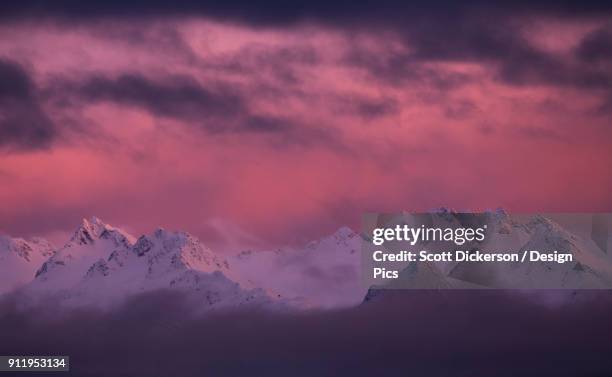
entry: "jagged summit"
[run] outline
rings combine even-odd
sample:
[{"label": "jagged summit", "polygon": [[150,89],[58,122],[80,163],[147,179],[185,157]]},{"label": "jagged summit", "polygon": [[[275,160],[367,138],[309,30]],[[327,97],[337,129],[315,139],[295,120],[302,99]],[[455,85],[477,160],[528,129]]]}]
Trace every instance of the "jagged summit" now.
[{"label": "jagged summit", "polygon": [[83,218],[81,224],[76,230],[66,246],[93,244],[96,240],[103,239],[111,240],[118,244],[122,244],[126,246],[133,244],[135,240],[133,236],[120,229],[107,224],[97,217],[94,216],[89,219]]},{"label": "jagged summit", "polygon": [[352,229],[347,226],[342,226],[332,235],[338,238],[351,238],[357,235]]},{"label": "jagged summit", "polygon": [[346,226],[342,226],[337,230],[333,233],[320,239],[309,242],[306,246],[306,249],[321,249],[326,250],[336,248],[340,246],[346,246],[352,243],[355,238],[355,240],[360,236],[350,228]]},{"label": "jagged summit", "polygon": [[83,276],[83,270],[87,270],[94,262],[100,259],[106,259],[110,253],[130,249],[134,242],[134,238],[126,232],[105,223],[96,216],[89,219],[83,219],[68,242],[52,256],[42,264],[35,274],[36,278],[32,283],[40,288],[55,290],[69,288],[78,282]]},{"label": "jagged summit", "polygon": [[100,220],[100,219],[96,217],[92,217],[90,221],[89,219],[83,218],[81,224],[75,231],[73,236],[71,237],[70,242],[75,242],[79,244],[86,244],[93,243],[108,226]]},{"label": "jagged summit", "polygon": [[170,231],[161,228],[135,239],[126,232],[105,223],[96,216],[89,219],[83,219],[68,243],[42,264],[33,281],[25,287],[25,291],[35,297],[50,295],[69,305],[84,306],[111,305],[137,293],[160,289],[180,289],[191,295],[206,308],[244,305],[267,305],[271,303],[282,305],[280,297],[272,297],[263,290],[242,284],[232,273],[228,262],[204,245],[195,237],[186,232]]},{"label": "jagged summit", "polygon": [[[458,250],[479,250],[487,252],[507,253],[536,251],[542,253],[570,253],[574,259],[564,263],[557,263],[553,261],[543,261],[528,263],[519,262],[497,263],[476,263],[468,261],[444,261],[434,264],[442,273],[402,282],[402,287],[419,288],[425,283],[440,286],[448,285],[455,288],[480,287],[515,288],[523,289],[538,288],[606,288],[612,280],[612,261],[603,253],[598,252],[594,247],[594,243],[583,234],[575,233],[581,229],[570,227],[566,228],[552,218],[540,215],[510,215],[502,209],[483,212],[484,216],[476,223],[488,226],[486,236],[483,241],[475,241]],[[473,214],[446,212],[442,214],[458,226],[472,226],[475,222],[470,218]],[[412,276],[415,272],[411,265],[405,265],[399,275]],[[435,247],[428,245],[430,250],[444,250],[445,245]],[[394,281],[389,281],[388,287],[393,288]],[[377,294],[387,294],[383,291]]]},{"label": "jagged summit", "polygon": [[49,242],[41,238],[33,238],[29,240],[25,240],[21,238],[14,238],[0,235],[0,294],[7,292],[20,286],[32,280],[36,271],[45,260],[53,255],[55,251],[54,246]]},{"label": "jagged summit", "polygon": [[229,262],[223,255],[215,253],[196,237],[188,233],[160,228],[136,238],[96,217],[82,219],[66,244],[51,255],[34,263],[25,283],[24,293],[33,297],[43,297],[50,295],[69,305],[105,305],[118,302],[133,294],[159,289],[178,289],[186,291],[205,307],[216,307],[248,305],[271,305],[275,307],[301,307],[313,304],[325,306],[346,305],[355,302],[364,293],[355,290],[358,282],[352,278],[357,275],[360,236],[348,227],[341,227],[333,233],[300,249],[289,248],[271,252],[253,252],[254,258],[234,258]]},{"label": "jagged summit", "polygon": [[35,237],[28,240],[21,238],[13,238],[6,236],[0,235],[0,252],[10,252],[14,253],[28,262],[30,262],[38,256],[47,257],[51,256],[54,252],[54,246],[48,241],[42,238]]},{"label": "jagged summit", "polygon": [[203,271],[228,270],[229,266],[228,262],[215,255],[209,248],[204,245],[195,237],[186,232],[170,231],[161,228],[157,228],[152,235],[143,235],[136,242],[133,247],[133,252],[140,257],[146,256],[152,261],[150,271],[152,274],[160,265],[152,262],[167,260],[168,263],[161,263],[165,266],[168,264],[174,268],[192,269]]}]

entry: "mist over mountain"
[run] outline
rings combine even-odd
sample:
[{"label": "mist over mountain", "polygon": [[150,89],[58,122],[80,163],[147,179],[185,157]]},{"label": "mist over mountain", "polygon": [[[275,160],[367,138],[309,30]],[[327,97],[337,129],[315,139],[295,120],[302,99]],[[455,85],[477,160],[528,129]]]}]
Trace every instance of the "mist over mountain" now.
[{"label": "mist over mountain", "polygon": [[0,365],[15,355],[7,376],[43,375],[12,371],[39,357],[67,355],[70,371],[45,376],[112,377],[612,377],[612,0],[423,1],[115,0],[0,1]]},{"label": "mist over mountain", "polygon": [[110,308],[136,294],[158,290],[169,289],[186,292],[205,310],[246,305],[273,308],[333,307],[356,305],[362,300],[365,290],[358,277],[360,237],[347,227],[323,239],[311,242],[302,249],[290,248],[271,251],[244,251],[228,256],[215,253],[191,234],[160,229],[137,238],[94,217],[82,221],[68,241],[61,248],[53,248],[42,239],[31,245],[22,240],[7,239],[1,251],[7,260],[3,265],[5,269],[19,270],[19,279],[2,279],[0,283],[5,293],[17,288],[24,301],[35,302],[52,298],[70,307]]},{"label": "mist over mountain", "polygon": [[65,354],[71,356],[72,371],[65,375],[84,376],[232,376],[243,375],[288,376],[404,376],[408,375],[455,376],[604,377],[612,370],[609,322],[612,315],[612,297],[607,291],[589,292],[561,306],[551,308],[515,292],[502,291],[395,291],[381,300],[350,309],[300,312],[258,310],[252,307],[230,309],[202,315],[197,304],[184,293],[174,289],[137,294],[113,311],[91,309],[67,311],[54,303],[24,308],[20,306],[18,297],[6,297],[0,301],[0,354]]},{"label": "mist over mountain", "polygon": [[[424,222],[434,229],[460,229],[474,221],[487,229],[486,237],[459,245],[439,240],[420,241],[410,250],[426,250],[441,254],[458,250],[462,253],[483,252],[509,256],[516,253],[558,253],[571,256],[571,260],[560,263],[556,261],[535,261],[481,262],[469,260],[400,262],[399,277],[371,287],[365,300],[370,300],[382,293],[379,288],[402,289],[521,289],[526,291],[548,289],[582,290],[589,289],[606,289],[612,286],[612,256],[607,251],[606,244],[612,244],[612,238],[606,233],[594,238],[592,232],[596,223],[593,215],[511,215],[502,210],[477,214],[466,214],[445,210],[419,215],[403,215],[393,219],[391,223],[403,222],[420,224]],[[394,246],[394,250],[404,250],[407,246],[401,243]]]},{"label": "mist over mountain", "polygon": [[[33,303],[51,297],[69,307],[111,308],[137,294],[167,289],[185,292],[205,311],[247,305],[257,307],[303,309],[352,307],[381,295],[379,287],[366,287],[361,276],[361,249],[364,238],[347,227],[300,247],[288,247],[271,250],[245,250],[230,254],[218,254],[189,233],[160,229],[137,238],[94,217],[83,220],[66,243],[58,249],[40,238],[28,241],[6,237],[0,238],[0,255],[4,276],[0,283],[0,292],[8,293],[18,288],[23,302]],[[405,265],[399,280],[390,282],[406,288],[430,289],[447,288],[476,288],[480,282],[473,278],[485,276],[509,287],[528,288],[532,285],[547,287],[606,287],[612,275],[612,258],[593,239],[572,233],[551,219],[537,215],[521,221],[501,211],[489,213],[487,220],[491,231],[484,242],[466,244],[465,248],[493,247],[505,251],[529,249],[544,250],[568,250],[576,259],[571,263],[555,265],[525,264],[518,263],[498,265],[461,262],[425,263]],[[437,226],[457,226],[466,219],[460,214],[444,210],[430,213],[428,221]],[[414,246],[431,249],[442,248],[443,243],[425,242]],[[572,296],[571,290],[564,294],[554,295],[554,301]],[[423,219],[410,216],[404,220],[417,222]]]},{"label": "mist over mountain", "polygon": [[[239,252],[232,256],[221,256],[189,234],[160,229],[137,238],[96,218],[82,221],[66,244],[56,249],[40,239],[29,241],[2,237],[4,270],[24,266],[19,288],[11,290],[3,278],[5,294],[0,295],[0,354],[43,354],[70,355],[73,367],[66,375],[83,376],[233,376],[237,375],[296,376],[402,376],[407,375],[448,376],[531,376],[604,377],[612,370],[608,325],[612,312],[612,296],[608,290],[591,291],[551,290],[544,291],[482,290],[384,290],[363,288],[359,273],[361,236],[347,227],[299,248]],[[583,242],[550,220],[540,219],[528,227],[522,227],[503,214],[497,215],[494,235],[519,244],[571,242],[582,247],[573,252],[585,254]],[[461,264],[438,266],[434,278],[448,281]],[[435,221],[455,222],[460,220],[450,213],[435,214]],[[542,237],[542,227],[553,231]]]},{"label": "mist over mountain", "polygon": [[20,238],[12,238],[0,235],[0,295],[8,292],[30,281],[33,277],[35,272],[45,260],[54,254],[54,247],[50,243],[43,239],[35,238],[28,241]]}]

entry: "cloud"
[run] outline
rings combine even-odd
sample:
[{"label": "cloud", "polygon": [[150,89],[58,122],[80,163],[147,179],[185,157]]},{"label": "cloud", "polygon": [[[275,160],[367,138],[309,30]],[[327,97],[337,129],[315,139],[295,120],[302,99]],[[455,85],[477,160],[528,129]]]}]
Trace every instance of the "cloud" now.
[{"label": "cloud", "polygon": [[536,140],[540,139],[549,140],[553,141],[567,143],[572,141],[554,129],[547,128],[535,126],[525,126],[523,127],[517,127],[516,131],[520,134],[532,140]]},{"label": "cloud", "polygon": [[[115,78],[96,76],[85,79],[82,83],[77,83],[73,94],[84,101],[107,101],[130,106],[141,107],[155,115],[194,120],[218,116],[225,118],[245,111],[245,105],[242,99],[228,90],[205,88],[192,78],[184,75],[171,76],[164,79],[153,80],[135,72],[130,74],[122,74]],[[71,84],[60,87],[54,90],[63,91],[70,88]]]},{"label": "cloud", "polygon": [[523,56],[503,61],[499,73],[499,77],[503,82],[514,85],[536,85],[540,84],[564,87],[568,87],[585,90],[601,90],[608,91],[612,85],[612,75],[608,69],[573,63],[561,57],[557,57],[534,51]]},{"label": "cloud", "polygon": [[606,62],[610,63],[612,60],[612,25],[610,24],[590,33],[582,40],[576,51],[578,57],[588,62]]},{"label": "cloud", "polygon": [[343,63],[352,66],[363,69],[371,75],[372,79],[379,80],[394,86],[402,86],[408,84],[418,85],[422,87],[432,88],[441,91],[445,91],[459,88],[473,81],[473,78],[468,74],[433,68],[426,65],[424,61],[418,58],[411,53],[401,52],[393,52],[386,54],[381,54],[358,47],[350,48],[343,58]]},{"label": "cloud", "polygon": [[[546,1],[535,6],[527,1],[505,2],[493,6],[484,1],[452,2],[448,1],[407,3],[394,1],[377,2],[357,1],[348,6],[341,4],[329,4],[317,1],[305,3],[298,7],[275,3],[268,6],[241,1],[225,3],[181,1],[170,4],[158,2],[94,2],[84,5],[62,0],[51,4],[25,1],[16,5],[4,5],[4,16],[17,21],[41,16],[76,22],[93,18],[97,36],[107,34],[115,39],[146,47],[157,46],[185,57],[192,64],[229,73],[273,76],[282,86],[302,85],[305,78],[295,66],[321,64],[321,59],[314,48],[306,46],[269,49],[253,45],[226,59],[202,59],[185,40],[183,35],[162,21],[163,28],[146,25],[152,20],[170,20],[176,17],[190,16],[234,22],[251,27],[292,28],[311,22],[328,30],[339,31],[349,36],[364,34],[397,37],[404,48],[390,53],[380,53],[349,44],[348,51],[342,63],[366,69],[375,78],[398,86],[416,84],[444,91],[459,88],[475,80],[474,75],[440,68],[429,63],[465,62],[482,64],[486,68],[493,68],[498,81],[512,86],[545,85],[600,91],[611,86],[612,78],[607,68],[589,64],[605,57],[609,31],[605,28],[586,37],[575,53],[582,58],[574,63],[567,57],[541,50],[533,44],[524,29],[530,18],[547,17],[561,19],[595,18],[612,12],[612,7],[601,2],[560,2]],[[144,25],[140,28],[121,25],[122,20]]]},{"label": "cloud", "polygon": [[[53,153],[19,155],[3,160],[0,168],[18,178],[0,186],[4,228],[21,236],[72,228],[59,207],[70,208],[70,216],[100,215],[145,231],[161,224],[198,233],[209,216],[226,218],[275,246],[314,239],[343,224],[355,225],[362,211],[433,208],[440,205],[467,208],[507,207],[514,210],[601,210],[609,207],[610,197],[604,190],[609,164],[609,128],[603,113],[610,110],[609,74],[603,52],[588,46],[602,38],[587,33],[601,26],[601,15],[580,12],[560,16],[551,10],[557,3],[543,4],[548,13],[525,3],[516,7],[506,4],[496,9],[456,3],[445,6],[384,2],[367,4],[357,1],[352,7],[319,3],[252,9],[255,5],[223,4],[228,13],[180,11],[182,5],[150,3],[88,3],[70,10],[55,4],[40,4],[41,23],[24,5],[0,5],[14,10],[4,14],[2,54],[22,63],[31,77],[10,90],[12,100],[39,106],[6,107],[30,123],[49,127],[23,127],[1,139],[2,147],[36,149],[51,144]],[[568,173],[584,175],[586,191],[577,199],[576,188],[563,184]],[[564,145],[556,135],[572,141],[573,154],[562,154]],[[513,150],[532,147],[534,153],[517,158]],[[161,212],[148,205],[153,201],[163,203]],[[557,109],[539,105],[545,102],[558,103]],[[524,125],[536,125],[542,129],[518,129]],[[516,182],[533,182],[527,189]],[[566,166],[564,172],[549,167]]]},{"label": "cloud", "polygon": [[58,129],[42,108],[37,98],[37,89],[27,73],[19,63],[6,60],[0,60],[0,148],[12,150],[30,150],[47,148],[57,136]]},{"label": "cloud", "polygon": [[256,44],[248,44],[237,51],[219,56],[205,59],[200,63],[203,68],[210,69],[226,73],[233,73],[251,76],[255,73],[260,75],[264,73],[275,78],[282,84],[289,85],[293,85],[301,83],[299,76],[298,68],[305,66],[312,67],[322,62],[316,48],[306,43],[303,45],[298,44],[287,46],[273,46],[254,43]]},{"label": "cloud", "polygon": [[357,99],[354,104],[356,112],[366,119],[373,119],[383,117],[389,115],[394,115],[399,113],[399,107],[398,103],[395,99],[386,97],[388,98],[370,99]]},{"label": "cloud", "polygon": [[459,3],[447,0],[405,2],[394,0],[385,0],[374,2],[366,0],[353,1],[350,5],[343,3],[331,3],[323,1],[313,1],[293,3],[281,3],[271,0],[266,0],[255,3],[244,0],[235,0],[223,2],[209,1],[180,0],[169,3],[160,0],[150,1],[91,1],[86,4],[72,0],[61,0],[50,2],[35,0],[25,0],[15,3],[3,3],[0,12],[6,18],[25,18],[50,16],[77,19],[87,19],[101,17],[171,17],[179,15],[196,15],[263,26],[270,25],[285,25],[307,20],[331,23],[401,23],[407,15],[416,17],[429,13],[488,10],[522,12],[529,10],[539,13],[590,15],[610,11],[611,7],[607,2],[570,0],[561,2],[549,0],[541,1],[536,5],[529,1],[503,1],[493,4],[483,0],[464,1]]},{"label": "cloud", "polygon": [[498,80],[509,85],[521,85],[542,84],[556,86],[568,86],[583,89],[605,89],[611,87],[612,75],[606,67],[594,66],[588,63],[605,58],[611,52],[607,51],[610,32],[605,28],[585,36],[576,53],[584,60],[574,63],[570,57],[545,51],[535,46],[522,32],[523,25],[513,14],[497,13],[453,14],[444,12],[421,19],[417,18],[393,29],[404,47],[399,51],[383,54],[356,46],[350,49],[345,58],[345,63],[368,69],[374,76],[400,85],[407,82],[424,85],[442,90],[455,89],[473,81],[474,77],[465,73],[453,72],[429,64],[451,62],[466,63],[478,63],[496,70]]},{"label": "cloud", "polygon": [[607,330],[612,308],[611,296],[605,292],[580,292],[576,294],[557,292],[570,300],[564,305],[554,307],[543,305],[541,298],[509,292],[458,291],[446,292],[424,291],[398,291],[360,307],[340,311],[272,312],[246,307],[232,311],[222,311],[203,317],[197,313],[197,303],[179,292],[159,291],[136,296],[114,311],[77,310],[64,312],[50,302],[43,308],[22,306],[18,298],[4,299],[0,305],[0,330],[4,340],[0,345],[1,354],[61,354],[71,356],[71,374],[90,377],[112,375],[133,376],[152,375],[199,376],[203,374],[219,376],[254,375],[279,376],[338,376],[404,376],[408,374],[435,376],[471,376],[504,375],[572,377],[610,375],[612,362],[605,356],[612,351]]},{"label": "cloud", "polygon": [[210,135],[222,135],[238,133],[269,136],[276,146],[309,146],[316,145],[343,148],[339,137],[339,131],[325,127],[317,126],[288,115],[267,114],[253,110],[250,103],[254,94],[250,88],[232,84],[226,81],[219,81],[201,85],[194,77],[186,75],[167,75],[152,79],[138,73],[125,73],[115,77],[96,75],[79,80],[57,79],[45,90],[46,97],[53,101],[78,106],[104,102],[141,109],[155,116],[173,119],[206,132]]}]

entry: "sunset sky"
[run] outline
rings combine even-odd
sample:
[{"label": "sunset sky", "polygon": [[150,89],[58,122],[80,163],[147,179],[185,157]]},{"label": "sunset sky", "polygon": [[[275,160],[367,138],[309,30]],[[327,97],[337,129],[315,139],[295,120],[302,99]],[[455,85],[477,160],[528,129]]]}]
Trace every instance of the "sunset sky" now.
[{"label": "sunset sky", "polygon": [[334,4],[304,1],[300,7],[271,1],[268,6],[229,1],[222,5],[154,1],[121,5],[121,1],[89,6],[75,1],[26,2],[0,6],[0,232],[18,236],[38,235],[61,241],[84,217],[97,216],[136,235],[161,227],[188,231],[221,250],[300,243],[326,235],[345,224],[358,229],[361,213],[377,211],[425,210],[443,206],[459,209],[505,208],[510,211],[579,212],[612,211],[612,14],[603,3],[545,2],[534,8],[527,1],[491,9],[483,2],[431,2],[410,6],[387,1]]}]

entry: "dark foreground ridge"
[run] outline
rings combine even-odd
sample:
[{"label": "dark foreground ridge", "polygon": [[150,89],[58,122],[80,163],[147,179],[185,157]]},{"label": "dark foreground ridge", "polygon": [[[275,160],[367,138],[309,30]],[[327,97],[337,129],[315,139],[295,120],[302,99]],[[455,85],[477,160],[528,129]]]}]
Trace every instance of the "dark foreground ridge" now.
[{"label": "dark foreground ridge", "polygon": [[266,312],[246,309],[215,313],[204,316],[195,315],[193,304],[178,292],[158,291],[138,296],[112,312],[81,310],[66,312],[47,303],[43,308],[19,309],[18,297],[5,298],[0,305],[0,354],[58,354],[70,356],[72,372],[61,375],[86,376],[241,376],[407,376],[609,376],[612,370],[609,322],[612,317],[612,295],[607,291],[581,292],[562,305],[542,305],[541,300],[561,293],[540,292],[535,297],[504,291],[398,291],[352,309],[336,311],[288,312]]}]

